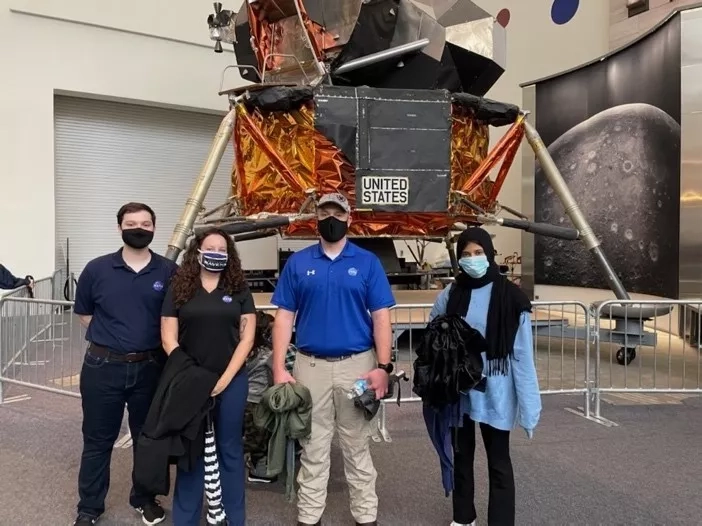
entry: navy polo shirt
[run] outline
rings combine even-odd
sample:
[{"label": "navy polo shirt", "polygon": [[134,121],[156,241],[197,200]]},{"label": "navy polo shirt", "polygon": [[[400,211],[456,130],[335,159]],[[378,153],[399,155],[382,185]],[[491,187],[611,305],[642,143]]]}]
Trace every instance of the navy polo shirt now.
[{"label": "navy polo shirt", "polygon": [[146,267],[137,273],[125,264],[121,248],[118,252],[97,258],[89,262],[81,273],[77,286],[74,311],[78,315],[91,315],[92,319],[86,334],[86,340],[107,348],[118,353],[130,353],[150,350],[161,347],[160,322],[162,305],[169,282],[178,267],[174,262],[152,252],[152,259]]},{"label": "navy polo shirt", "polygon": [[376,255],[347,241],[342,253],[333,260],[324,254],[319,244],[298,251],[289,258],[281,274],[271,301],[280,308],[297,313],[295,325],[297,347],[313,355],[331,357],[363,352],[373,347],[373,330],[370,312],[394,306],[395,302],[388,280],[381,263]]}]

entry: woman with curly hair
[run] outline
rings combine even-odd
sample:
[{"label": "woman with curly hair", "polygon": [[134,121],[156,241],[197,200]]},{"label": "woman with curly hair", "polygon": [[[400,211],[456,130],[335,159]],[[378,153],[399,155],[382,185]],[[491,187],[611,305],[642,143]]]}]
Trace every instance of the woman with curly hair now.
[{"label": "woman with curly hair", "polygon": [[[172,280],[163,304],[161,331],[164,349],[169,354],[179,348],[196,361],[198,365],[220,375],[212,394],[216,401],[214,416],[217,447],[220,463],[223,506],[231,526],[243,526],[245,522],[245,466],[242,435],[245,408],[248,390],[246,360],[254,344],[256,321],[255,308],[252,295],[246,283],[238,254],[232,239],[220,229],[212,228],[197,235],[190,243],[184,255],[182,263]],[[200,459],[197,469],[186,472],[178,469],[176,479],[173,509],[173,519],[176,526],[196,526],[200,524],[205,480],[204,459]]]}]

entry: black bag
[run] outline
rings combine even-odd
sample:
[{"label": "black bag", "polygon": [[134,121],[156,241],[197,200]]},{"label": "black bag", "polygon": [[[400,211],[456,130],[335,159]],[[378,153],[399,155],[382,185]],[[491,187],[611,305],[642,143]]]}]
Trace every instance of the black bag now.
[{"label": "black bag", "polygon": [[480,332],[467,324],[463,318],[457,315],[442,315],[431,321],[427,326],[422,339],[416,350],[417,357],[414,362],[413,391],[430,407],[437,409],[457,403],[461,394],[478,387],[482,380],[483,364],[481,353],[487,351],[487,342]]}]

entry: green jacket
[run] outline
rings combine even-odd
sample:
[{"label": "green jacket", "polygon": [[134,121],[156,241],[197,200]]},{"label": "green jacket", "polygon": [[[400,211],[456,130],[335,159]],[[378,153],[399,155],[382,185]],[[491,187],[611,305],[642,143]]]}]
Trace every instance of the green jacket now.
[{"label": "green jacket", "polygon": [[[311,420],[312,402],[309,390],[299,383],[286,383],[272,386],[264,392],[260,403],[256,406],[254,414],[254,422],[256,426],[268,430],[271,434],[268,446],[267,461],[268,477],[274,477],[287,470],[286,487],[289,499],[291,497],[294,468],[294,448],[287,447],[296,440],[309,437],[311,430]],[[287,454],[288,465],[286,467],[286,451],[290,453],[292,449],[292,454]]]}]

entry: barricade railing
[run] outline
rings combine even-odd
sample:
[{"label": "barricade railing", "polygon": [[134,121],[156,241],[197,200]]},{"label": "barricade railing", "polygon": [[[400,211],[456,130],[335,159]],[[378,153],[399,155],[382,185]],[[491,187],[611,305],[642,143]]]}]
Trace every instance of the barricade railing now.
[{"label": "barricade railing", "polygon": [[603,394],[613,393],[610,403],[648,403],[644,395],[666,393],[672,396],[679,395],[702,394],[702,355],[701,324],[702,300],[610,300],[594,306],[596,323],[595,380],[592,390],[595,404],[595,417],[601,417],[601,403]]},{"label": "barricade railing", "polygon": [[[11,366],[21,360],[33,340],[40,337],[47,327],[47,321],[45,317],[30,315],[26,306],[16,300],[35,298],[39,300],[51,300],[54,296],[54,291],[57,273],[55,272],[52,276],[36,280],[32,290],[25,286],[0,294],[0,379],[6,377]],[[0,380],[0,403],[3,402],[2,380]]]},{"label": "barricade railing", "polygon": [[[614,300],[588,306],[578,301],[534,302],[531,318],[532,351],[541,394],[580,394],[584,396],[583,416],[601,419],[601,396],[621,393],[702,394],[701,316],[702,300],[688,301],[624,301]],[[16,384],[71,396],[79,396],[79,375],[85,348],[84,331],[72,310],[73,302],[11,296],[0,299],[0,404],[3,383]],[[432,304],[397,305],[390,311],[393,330],[393,359],[397,370],[404,369],[411,381],[402,385],[402,402],[416,402],[420,400],[412,391],[415,351],[431,314]],[[275,311],[274,305],[258,305],[258,310]],[[385,416],[383,411],[380,417],[383,428]]]},{"label": "barricade railing", "polygon": [[58,300],[11,297],[0,299],[0,403],[3,402],[3,383],[19,385],[56,393],[78,396],[77,382],[85,346],[83,336],[78,320],[72,313],[72,303]]},{"label": "barricade railing", "polygon": [[[533,311],[531,316],[532,342],[532,351],[537,369],[542,394],[586,393],[588,384],[588,373],[590,366],[590,312],[586,304],[574,301],[538,302],[533,302]],[[414,350],[420,342],[421,335],[429,320],[433,304],[406,304],[394,306],[391,310],[391,320],[393,328],[393,352],[396,368],[404,369],[412,380],[412,365],[416,356]],[[411,393],[401,399],[405,401],[416,401],[421,400]]]},{"label": "barricade railing", "polygon": [[53,276],[36,280],[32,292],[26,285],[15,289],[7,290],[0,290],[0,299],[9,298],[25,298],[34,297],[44,299],[53,299],[53,287],[55,272]]}]

